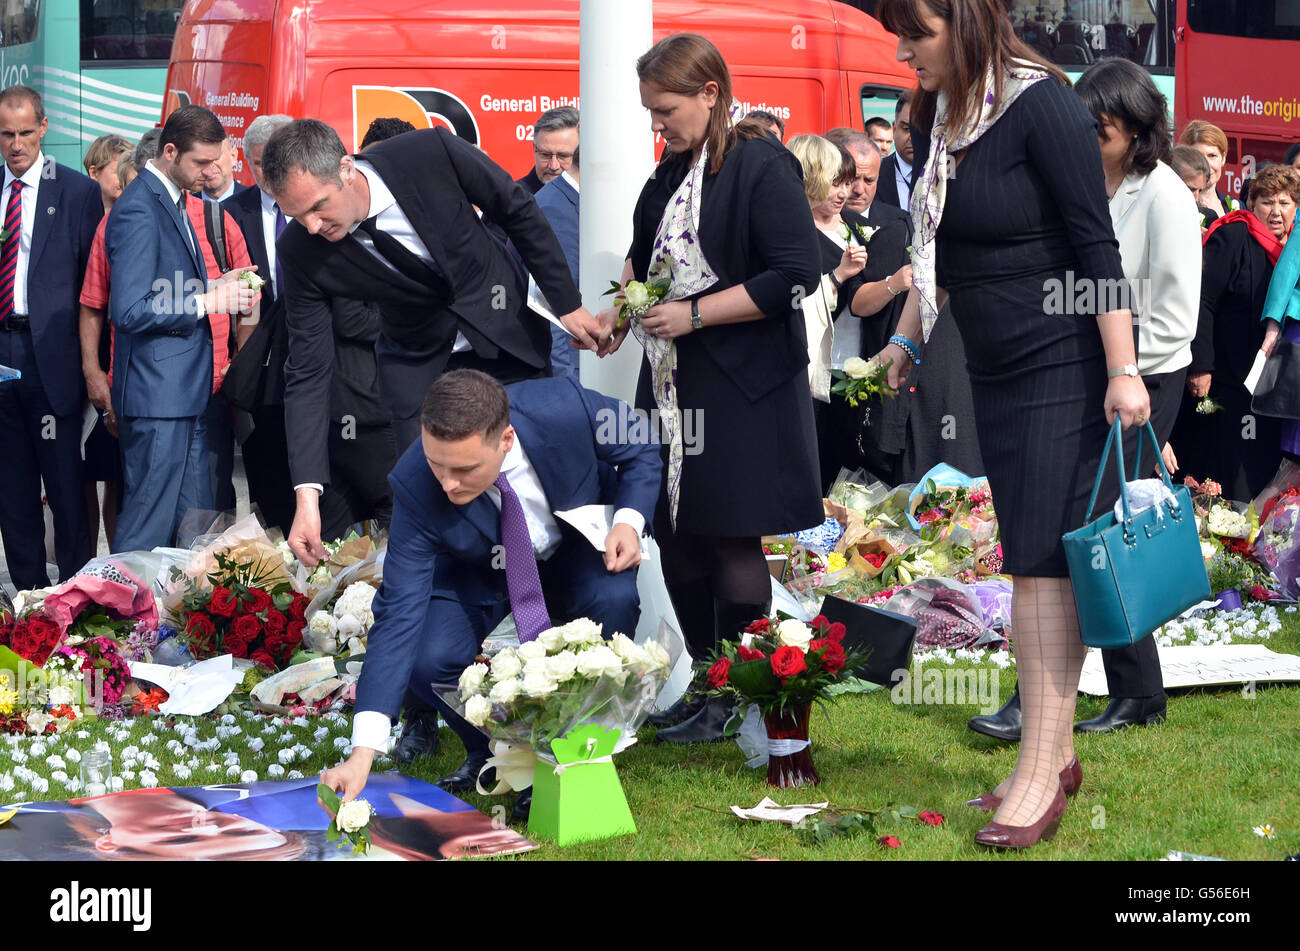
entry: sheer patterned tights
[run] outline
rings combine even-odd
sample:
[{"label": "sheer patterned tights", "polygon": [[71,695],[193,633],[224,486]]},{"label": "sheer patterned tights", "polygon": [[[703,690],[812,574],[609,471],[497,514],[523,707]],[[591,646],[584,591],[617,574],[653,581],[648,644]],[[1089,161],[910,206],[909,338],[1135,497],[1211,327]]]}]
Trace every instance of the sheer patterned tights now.
[{"label": "sheer patterned tights", "polygon": [[1013,639],[1022,708],[1022,736],[1017,764],[1011,776],[995,792],[1004,797],[994,821],[1009,826],[1028,826],[1040,818],[1048,809],[1056,795],[1059,784],[1058,772],[1074,757],[1073,730],[1078,683],[1087,647],[1081,641],[1072,587],[1068,578],[1014,577],[1013,582]]}]

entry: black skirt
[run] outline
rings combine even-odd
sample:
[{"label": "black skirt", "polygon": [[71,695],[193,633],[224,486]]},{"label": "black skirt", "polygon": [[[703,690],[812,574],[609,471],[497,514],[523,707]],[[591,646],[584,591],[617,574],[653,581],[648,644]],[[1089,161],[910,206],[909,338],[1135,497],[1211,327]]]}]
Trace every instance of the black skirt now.
[{"label": "black skirt", "polygon": [[[1005,572],[1032,577],[1068,577],[1061,535],[1081,527],[1109,428],[1104,417],[1107,371],[1099,329],[1093,316],[1049,316],[1044,313],[1044,280],[1064,275],[1041,274],[968,287],[952,293],[951,306],[966,348],[980,450],[1000,527]],[[1116,494],[1103,491],[1095,512],[1103,512],[1115,504]]]},{"label": "black skirt", "polygon": [[[676,533],[725,537],[750,537],[798,531],[823,522],[814,418],[806,370],[801,370],[752,403],[716,363],[694,333],[677,339],[677,380],[679,405],[683,413],[685,441]],[[656,409],[648,360],[643,362],[637,389],[637,408],[646,411]],[[655,517],[659,532],[670,523],[666,484],[668,449],[663,446],[664,476]],[[726,327],[708,328],[697,333],[726,333]]]}]

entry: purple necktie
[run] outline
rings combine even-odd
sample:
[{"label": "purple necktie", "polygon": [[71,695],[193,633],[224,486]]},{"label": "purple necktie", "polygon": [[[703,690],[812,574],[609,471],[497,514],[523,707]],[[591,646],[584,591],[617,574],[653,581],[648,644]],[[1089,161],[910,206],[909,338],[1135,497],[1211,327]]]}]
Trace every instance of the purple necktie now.
[{"label": "purple necktie", "polygon": [[494,482],[501,494],[501,538],[505,550],[506,582],[520,643],[536,639],[539,634],[553,626],[547,611],[537,566],[536,557],[522,505],[503,471]]},{"label": "purple necktie", "polygon": [[[276,262],[274,272],[275,282],[273,290],[277,296],[283,296],[283,279],[279,253],[276,249]],[[287,226],[287,221],[278,204],[274,202],[275,218],[275,237],[277,241]]]}]

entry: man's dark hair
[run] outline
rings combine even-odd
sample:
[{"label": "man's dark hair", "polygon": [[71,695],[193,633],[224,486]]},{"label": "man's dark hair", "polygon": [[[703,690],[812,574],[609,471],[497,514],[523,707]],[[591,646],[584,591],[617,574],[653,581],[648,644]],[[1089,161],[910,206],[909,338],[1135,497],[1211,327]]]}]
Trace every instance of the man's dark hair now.
[{"label": "man's dark hair", "polygon": [[486,441],[497,438],[510,422],[509,400],[503,385],[493,377],[476,370],[456,370],[444,374],[436,380],[427,393],[421,411],[422,428],[436,439],[443,441],[458,441],[478,434]]},{"label": "man's dark hair", "polygon": [[559,131],[572,128],[577,129],[580,125],[580,115],[578,110],[572,107],[558,107],[545,112],[539,117],[534,126],[534,137],[540,134],[555,131]]},{"label": "man's dark hair", "polygon": [[865,124],[866,133],[870,134],[874,130],[888,130],[892,129],[892,123],[888,120],[882,117],[876,116],[868,120]]},{"label": "man's dark hair", "polygon": [[29,86],[21,84],[13,84],[0,91],[0,104],[16,102],[27,102],[32,106],[37,124],[45,119],[43,100],[39,92]]},{"label": "man's dark hair", "polygon": [[415,130],[415,126],[408,121],[393,117],[376,118],[367,129],[360,146],[359,151],[363,151],[371,144],[385,140],[407,132]]},{"label": "man's dark hair", "polygon": [[755,120],[770,126],[775,126],[778,131],[777,138],[784,140],[785,132],[785,122],[769,111],[761,110],[752,110],[743,117],[746,119]]},{"label": "man's dark hair", "polygon": [[262,162],[263,178],[267,191],[274,195],[282,190],[291,172],[300,171],[341,187],[340,161],[347,154],[342,142],[332,127],[317,119],[298,119],[276,130],[265,145]]},{"label": "man's dark hair", "polygon": [[182,106],[171,113],[163,126],[158,146],[160,154],[168,144],[173,144],[176,148],[178,155],[188,152],[197,144],[211,145],[224,143],[229,135],[214,113],[205,107],[191,104]]},{"label": "man's dark hair", "polygon": [[899,96],[896,103],[895,114],[895,121],[897,121],[904,108],[910,104],[912,99],[912,90],[904,90]]},{"label": "man's dark hair", "polygon": [[848,128],[839,127],[831,130],[826,134],[825,138],[851,152],[856,151],[863,152],[873,150],[880,155],[880,149],[870,138],[867,134]]},{"label": "man's dark hair", "polygon": [[1284,164],[1289,165],[1293,165],[1297,158],[1300,157],[1300,143],[1296,143],[1289,147],[1285,155]]}]

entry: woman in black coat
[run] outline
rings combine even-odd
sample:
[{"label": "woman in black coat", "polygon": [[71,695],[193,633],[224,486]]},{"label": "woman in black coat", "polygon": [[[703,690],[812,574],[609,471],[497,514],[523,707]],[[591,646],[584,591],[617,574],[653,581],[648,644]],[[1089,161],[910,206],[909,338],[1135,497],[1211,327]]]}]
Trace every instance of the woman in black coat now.
[{"label": "woman in black coat", "polygon": [[[1212,478],[1221,484],[1224,497],[1245,502],[1253,499],[1269,484],[1281,459],[1281,421],[1251,412],[1251,395],[1244,384],[1265,337],[1261,316],[1274,268],[1295,217],[1296,172],[1281,165],[1262,170],[1251,185],[1251,211],[1234,211],[1215,221],[1205,235],[1200,315],[1187,377],[1187,390],[1171,442],[1182,471],[1199,479]],[[1208,414],[1196,413],[1196,407],[1207,395],[1224,409]],[[1279,203],[1290,208],[1278,213],[1274,206]]]},{"label": "woman in black coat", "polygon": [[[721,637],[737,637],[751,620],[767,615],[771,584],[759,537],[811,527],[823,521],[811,398],[806,373],[808,350],[799,302],[820,279],[819,254],[796,159],[754,122],[731,125],[731,84],[726,64],[710,42],[691,33],[666,37],[637,61],[642,101],[669,150],[641,193],[634,215],[634,236],[622,280],[671,279],[669,298],[633,321],[647,354],[638,385],[637,406],[672,419],[677,408],[698,437],[677,454],[665,444],[665,476],[654,524],[668,590],[693,656],[702,658]],[[672,719],[697,709],[690,721],[658,738],[680,742],[719,738],[728,713],[726,704],[697,702],[677,708]],[[616,330],[616,346],[630,327]]]}]

